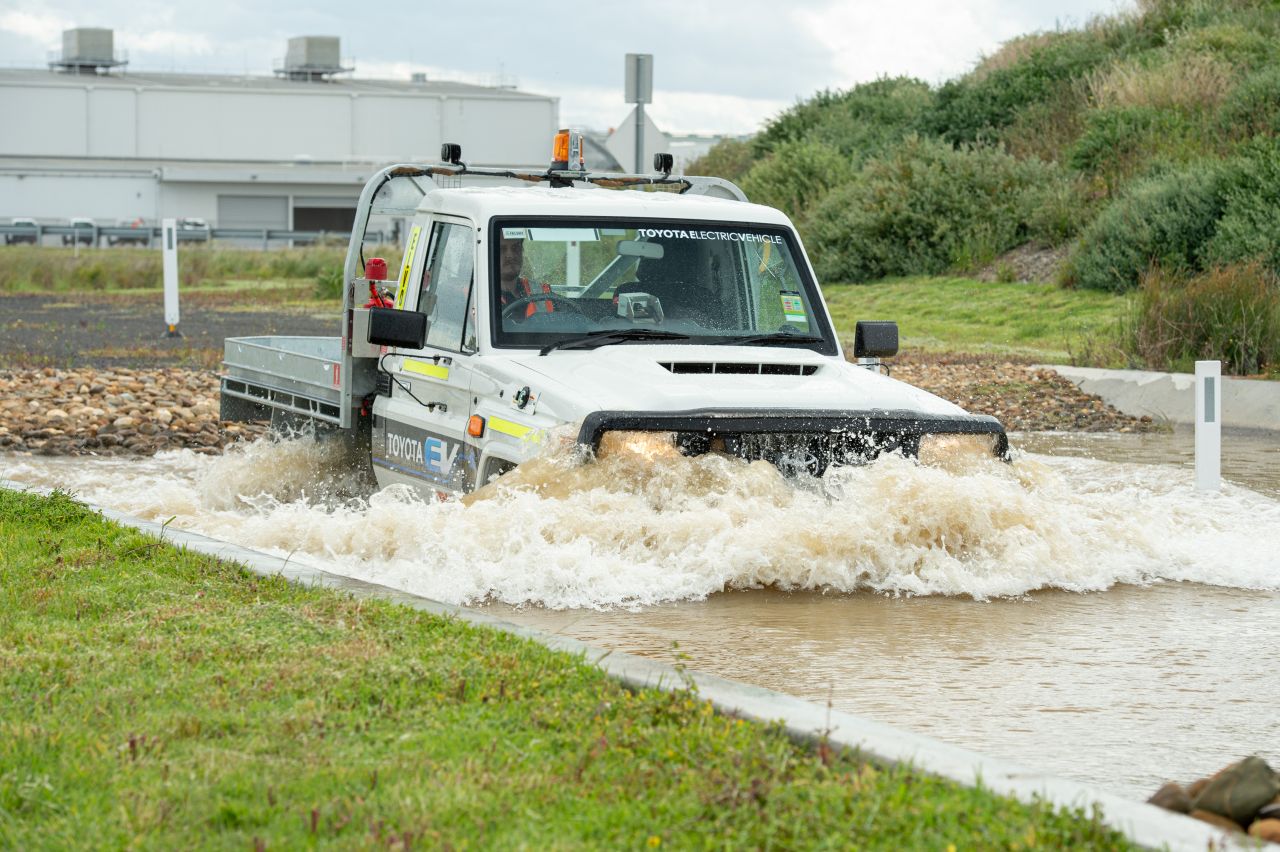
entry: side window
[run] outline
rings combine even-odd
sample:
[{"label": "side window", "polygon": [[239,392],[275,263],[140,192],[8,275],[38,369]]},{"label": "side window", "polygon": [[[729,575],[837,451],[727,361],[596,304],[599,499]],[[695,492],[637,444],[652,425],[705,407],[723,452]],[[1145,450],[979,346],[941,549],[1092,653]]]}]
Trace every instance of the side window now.
[{"label": "side window", "polygon": [[432,347],[453,351],[460,351],[472,285],[475,245],[472,229],[468,226],[439,222],[433,229],[419,293],[418,310],[429,317],[427,344]]}]

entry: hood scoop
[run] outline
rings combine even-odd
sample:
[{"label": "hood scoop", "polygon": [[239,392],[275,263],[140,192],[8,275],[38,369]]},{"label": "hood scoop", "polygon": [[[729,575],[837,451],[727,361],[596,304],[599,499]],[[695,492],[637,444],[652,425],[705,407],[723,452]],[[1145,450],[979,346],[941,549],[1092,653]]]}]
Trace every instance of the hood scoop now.
[{"label": "hood scoop", "polygon": [[806,364],[690,361],[688,362],[659,362],[660,366],[672,373],[679,374],[757,375],[785,375],[808,376],[817,372],[818,365]]}]

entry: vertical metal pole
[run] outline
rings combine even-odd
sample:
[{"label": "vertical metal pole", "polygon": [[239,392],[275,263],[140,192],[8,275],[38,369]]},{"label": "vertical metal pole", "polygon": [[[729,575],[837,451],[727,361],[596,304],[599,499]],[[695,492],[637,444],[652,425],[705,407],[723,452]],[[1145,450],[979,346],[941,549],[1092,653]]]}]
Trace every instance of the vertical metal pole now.
[{"label": "vertical metal pole", "polygon": [[635,138],[635,174],[642,174],[646,172],[644,165],[644,142],[645,120],[645,111],[643,103],[637,103],[635,113],[636,117]]},{"label": "vertical metal pole", "polygon": [[568,243],[566,257],[566,285],[570,287],[581,286],[581,245],[578,241],[574,240]]},{"label": "vertical metal pole", "polygon": [[1196,489],[1200,491],[1216,491],[1220,489],[1221,475],[1221,361],[1197,361],[1195,368],[1195,455]]},{"label": "vertical metal pole", "polygon": [[168,218],[162,221],[162,244],[165,322],[167,327],[165,337],[181,337],[178,327],[180,318],[179,308],[177,245],[177,234],[176,219]]}]

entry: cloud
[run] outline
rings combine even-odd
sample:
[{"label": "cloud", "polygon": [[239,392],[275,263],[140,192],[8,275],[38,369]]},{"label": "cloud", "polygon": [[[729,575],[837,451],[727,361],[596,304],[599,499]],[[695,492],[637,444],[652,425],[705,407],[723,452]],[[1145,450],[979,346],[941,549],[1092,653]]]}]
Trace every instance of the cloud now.
[{"label": "cloud", "polygon": [[842,87],[884,76],[910,75],[934,82],[959,74],[971,67],[982,52],[989,52],[1019,32],[1018,26],[996,0],[978,0],[963,5],[945,0],[909,0],[896,4],[846,0],[799,12],[798,17],[812,39],[828,51],[839,78],[835,83]]},{"label": "cloud", "polygon": [[129,50],[140,54],[155,53],[170,55],[176,53],[204,56],[211,55],[215,52],[212,40],[203,34],[170,30],[156,30],[142,31],[122,30],[117,35],[117,44]]},{"label": "cloud", "polygon": [[37,42],[44,46],[50,46],[59,42],[63,30],[73,26],[71,19],[49,13],[35,13],[19,11],[0,12],[0,30]]}]

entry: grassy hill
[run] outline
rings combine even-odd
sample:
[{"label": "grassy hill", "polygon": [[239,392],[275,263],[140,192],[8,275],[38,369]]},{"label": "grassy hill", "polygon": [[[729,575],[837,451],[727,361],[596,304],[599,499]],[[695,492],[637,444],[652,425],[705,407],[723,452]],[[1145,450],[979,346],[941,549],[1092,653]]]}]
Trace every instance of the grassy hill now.
[{"label": "grassy hill", "polygon": [[777,116],[749,142],[725,141],[688,170],[737,179],[753,199],[782,208],[797,221],[824,282],[848,282],[974,272],[1020,246],[1062,247],[1065,259],[1054,276],[1058,285],[1135,294],[1124,343],[1137,361],[1159,366],[1191,357],[1224,357],[1235,372],[1257,373],[1280,362],[1280,33],[1280,3],[1263,0],[1143,0],[1132,11],[1094,19],[1082,28],[1027,34],[980,59],[969,73],[936,87],[910,78],[884,78],[846,90],[820,92]]}]

